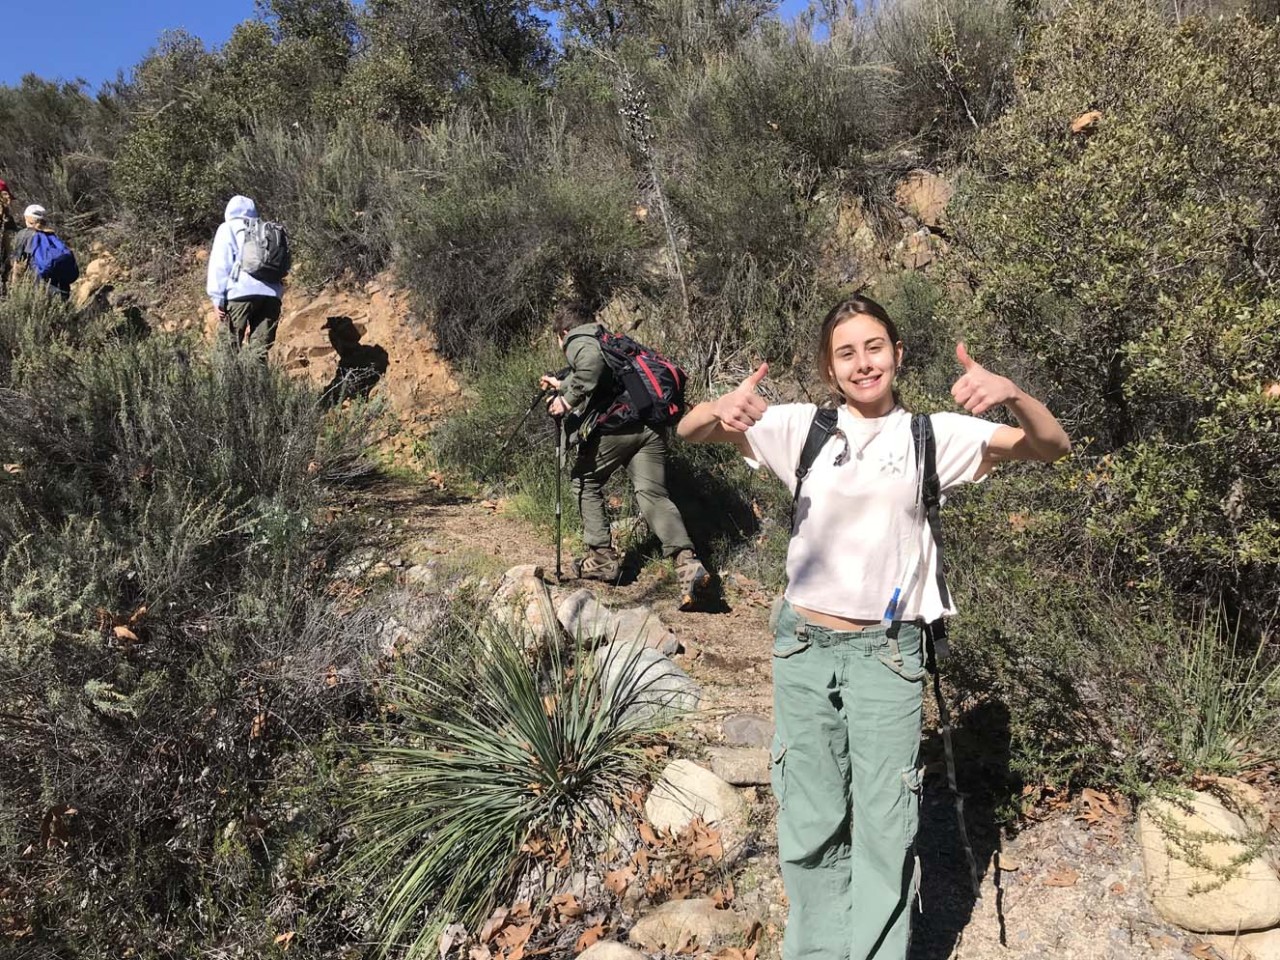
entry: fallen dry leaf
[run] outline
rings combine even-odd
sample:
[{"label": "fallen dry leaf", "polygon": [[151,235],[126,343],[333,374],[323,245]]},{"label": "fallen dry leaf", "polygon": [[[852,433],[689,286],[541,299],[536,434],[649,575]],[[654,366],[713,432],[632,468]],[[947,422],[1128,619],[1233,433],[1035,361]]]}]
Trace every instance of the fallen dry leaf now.
[{"label": "fallen dry leaf", "polygon": [[1078,872],[1071,868],[1063,866],[1049,871],[1046,875],[1044,881],[1044,885],[1055,887],[1063,887],[1072,886],[1076,884],[1079,878]]},{"label": "fallen dry leaf", "polygon": [[585,914],[585,908],[573,894],[563,894],[552,898],[552,903],[562,921],[580,918]]},{"label": "fallen dry leaf", "polygon": [[536,924],[534,920],[529,920],[524,923],[514,926],[508,926],[503,928],[497,937],[497,942],[511,952],[523,949],[534,932]]},{"label": "fallen dry leaf", "polygon": [[283,952],[288,950],[295,936],[295,931],[289,931],[275,937],[274,943],[281,946]]},{"label": "fallen dry leaf", "polygon": [[621,896],[637,874],[634,868],[626,867],[606,873],[603,880],[605,887],[617,896]]},{"label": "fallen dry leaf", "polygon": [[439,943],[439,950],[440,960],[444,960],[447,955],[455,945],[465,942],[467,935],[466,926],[460,923],[454,923],[449,925],[441,932]]},{"label": "fallen dry leaf", "polygon": [[118,625],[112,628],[113,635],[118,640],[123,640],[132,643],[139,643],[140,641],[136,633],[127,627],[122,625]]},{"label": "fallen dry leaf", "polygon": [[1186,951],[1199,960],[1220,960],[1220,955],[1213,945],[1205,941],[1201,941],[1188,945]]},{"label": "fallen dry leaf", "polygon": [[597,942],[604,936],[605,930],[603,920],[585,929],[576,941],[574,950],[575,954],[583,952]]},{"label": "fallen dry leaf", "polygon": [[500,905],[491,915],[482,927],[478,939],[483,943],[490,942],[505,923],[510,912],[509,908]]}]

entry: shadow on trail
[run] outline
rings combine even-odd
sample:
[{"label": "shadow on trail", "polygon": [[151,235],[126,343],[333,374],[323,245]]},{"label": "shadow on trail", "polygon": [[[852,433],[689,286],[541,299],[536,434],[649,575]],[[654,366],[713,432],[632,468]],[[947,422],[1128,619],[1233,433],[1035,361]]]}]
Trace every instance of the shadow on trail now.
[{"label": "shadow on trail", "polygon": [[[920,754],[926,770],[917,848],[921,863],[921,901],[924,909],[914,920],[910,960],[948,960],[973,916],[977,904],[957,820],[955,800],[948,786],[942,739],[936,728],[927,730]],[[1002,839],[995,806],[1004,798],[1017,793],[1019,787],[1009,769],[1010,753],[1009,709],[1003,704],[993,701],[979,705],[956,720],[953,727],[958,783],[965,800],[965,820],[983,885],[983,897],[997,897],[997,920],[1003,925],[998,878],[996,890],[985,880]]]}]

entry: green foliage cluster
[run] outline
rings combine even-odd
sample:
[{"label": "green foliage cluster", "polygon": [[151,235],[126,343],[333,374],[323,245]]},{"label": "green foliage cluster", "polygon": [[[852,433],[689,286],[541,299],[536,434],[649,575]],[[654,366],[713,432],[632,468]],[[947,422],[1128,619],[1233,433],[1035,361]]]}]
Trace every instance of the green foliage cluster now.
[{"label": "green foliage cluster", "polygon": [[[1272,67],[1280,53],[1280,29],[1242,19],[1170,23],[1142,5],[1100,0],[1061,11],[1039,31],[1019,69],[1015,101],[1005,116],[980,132],[953,217],[962,273],[974,292],[959,309],[973,340],[1059,413],[1076,441],[1077,455],[1048,481],[1021,474],[1000,496],[972,504],[967,519],[978,529],[1010,530],[1018,549],[993,552],[986,537],[961,547],[962,561],[983,562],[972,588],[982,616],[974,628],[983,641],[1007,650],[1006,668],[1044,651],[1086,715],[1117,728],[1090,741],[1141,765],[1146,775],[1192,763],[1179,742],[1151,738],[1159,706],[1143,707],[1142,677],[1168,677],[1194,602],[1225,603],[1224,625],[1237,625],[1244,645],[1274,635],[1280,603],[1280,489],[1280,401],[1268,392],[1280,364],[1280,180],[1280,80]],[[1101,115],[1085,133],[1071,133],[1072,121],[1090,110]],[[1275,752],[1274,735],[1239,752]],[[1016,691],[1028,673],[1014,668],[1005,678]]]},{"label": "green foliage cluster", "polygon": [[340,940],[353,927],[333,886],[308,879],[307,856],[336,839],[340,749],[331,739],[335,724],[362,700],[325,682],[329,669],[351,672],[362,657],[372,622],[336,614],[316,573],[343,549],[340,529],[319,529],[313,521],[325,486],[361,475],[365,428],[360,415],[324,414],[314,391],[292,383],[254,359],[161,334],[138,338],[112,314],[90,322],[28,284],[18,284],[0,310],[0,598],[0,710],[7,733],[0,740],[0,841],[13,854],[0,868],[5,924],[32,925],[41,943],[60,954],[88,957],[195,955],[222,937],[263,956],[280,924],[294,922],[303,907],[297,891],[310,886],[304,921]]},{"label": "green foliage cluster", "polygon": [[[1280,53],[1280,32],[1239,21],[1193,22],[1175,30],[1130,5],[1100,3],[1065,13],[1046,30],[1026,63],[1037,82],[1022,89],[1017,107],[982,135],[974,151],[979,162],[957,219],[970,277],[978,289],[971,308],[986,342],[1012,358],[1055,370],[1045,387],[1088,453],[1081,475],[1089,536],[1110,559],[1112,583],[1134,582],[1139,595],[1149,586],[1225,591],[1269,624],[1280,599],[1274,573],[1280,554],[1276,477],[1280,408],[1266,390],[1280,365],[1280,183],[1274,174],[1280,158],[1280,79],[1268,67]],[[1072,136],[1067,127],[1086,108],[1102,112],[1095,134]],[[1083,43],[1097,31],[1106,44]]]}]

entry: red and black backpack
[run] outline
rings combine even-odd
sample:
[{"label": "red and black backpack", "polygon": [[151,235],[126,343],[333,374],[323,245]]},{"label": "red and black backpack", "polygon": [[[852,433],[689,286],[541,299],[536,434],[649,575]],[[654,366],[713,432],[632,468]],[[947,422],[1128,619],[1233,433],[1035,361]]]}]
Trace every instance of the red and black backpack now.
[{"label": "red and black backpack", "polygon": [[687,374],[679,365],[662,354],[624,334],[611,333],[598,326],[595,334],[607,365],[620,390],[596,422],[596,427],[608,432],[636,423],[659,427],[675,423],[684,411]]}]

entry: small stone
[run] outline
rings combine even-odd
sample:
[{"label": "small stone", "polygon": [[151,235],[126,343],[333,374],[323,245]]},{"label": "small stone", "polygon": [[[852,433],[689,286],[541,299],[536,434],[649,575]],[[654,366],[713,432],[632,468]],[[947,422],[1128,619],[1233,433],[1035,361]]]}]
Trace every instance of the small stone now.
[{"label": "small stone", "polygon": [[1208,938],[1214,947],[1228,960],[1280,960],[1280,927],[1265,931],[1235,935],[1212,936]]},{"label": "small stone", "polygon": [[754,714],[738,714],[726,718],[722,725],[725,743],[732,746],[768,748],[771,743],[775,727],[770,719]]},{"label": "small stone", "polygon": [[640,720],[654,719],[663,713],[682,715],[696,711],[701,701],[702,692],[698,684],[674,663],[657,651],[640,645],[614,642],[603,647],[596,653],[601,682],[606,690],[611,691],[614,702],[625,702],[624,717]]},{"label": "small stone", "polygon": [[541,645],[560,642],[560,628],[547,585],[543,579],[543,569],[536,565],[521,565],[507,571],[490,601],[485,629],[502,631],[519,640],[527,651]]},{"label": "small stone", "polygon": [[646,960],[645,955],[635,949],[614,941],[598,941],[578,955],[578,960]]},{"label": "small stone", "polygon": [[583,588],[574,592],[557,604],[557,617],[567,635],[573,640],[586,646],[593,646],[611,639],[616,631],[615,619],[611,611],[598,601],[591,589]]},{"label": "small stone", "polygon": [[613,629],[612,642],[630,643],[637,641],[668,656],[674,655],[680,648],[680,643],[673,632],[665,625],[654,611],[646,606],[613,611]]},{"label": "small stone", "polygon": [[670,763],[646,800],[645,815],[654,827],[679,833],[697,817],[719,830],[726,859],[731,861],[742,851],[747,832],[748,806],[732,786],[713,773],[683,758]]},{"label": "small stone", "polygon": [[745,938],[753,922],[750,917],[731,910],[718,910],[711,899],[673,900],[660,906],[637,922],[630,931],[628,939],[643,949],[652,952],[683,947],[693,941],[703,950]]},{"label": "small stone", "polygon": [[763,785],[770,783],[770,755],[768,749],[751,747],[712,747],[708,752],[712,772],[730,784],[737,786]]}]

